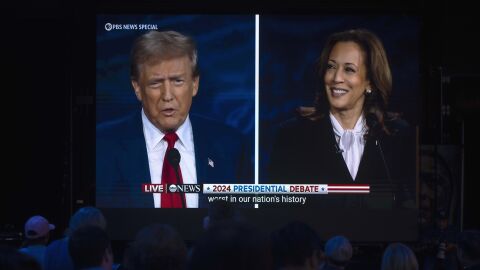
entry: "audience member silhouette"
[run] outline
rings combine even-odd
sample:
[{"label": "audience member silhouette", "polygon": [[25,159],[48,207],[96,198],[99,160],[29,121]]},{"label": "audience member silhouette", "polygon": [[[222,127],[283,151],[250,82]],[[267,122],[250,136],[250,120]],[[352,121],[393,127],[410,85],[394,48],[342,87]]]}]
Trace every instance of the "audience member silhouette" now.
[{"label": "audience member silhouette", "polygon": [[393,243],[388,245],[383,254],[381,266],[381,270],[419,270],[417,259],[415,255],[411,249],[407,246],[401,243]]},{"label": "audience member silhouette", "polygon": [[323,259],[323,254],[321,240],[317,233],[310,227],[306,224],[301,222],[296,221],[290,223],[276,231],[272,235],[272,254],[273,256],[275,269],[317,269]]},{"label": "audience member silhouette", "polygon": [[45,270],[73,270],[73,263],[70,255],[68,251],[68,244],[69,236],[78,229],[88,226],[96,226],[102,229],[106,230],[106,220],[101,211],[94,207],[83,207],[76,212],[70,219],[69,226],[66,233],[66,237],[53,242],[47,247],[45,255]]},{"label": "audience member silhouette", "polygon": [[136,270],[155,269],[170,270],[185,269],[187,258],[187,250],[184,241],[174,228],[168,225],[162,224],[154,224],[144,228],[138,232],[134,241],[131,246],[126,250],[124,267],[129,270]]},{"label": "audience member silhouette", "polygon": [[0,246],[0,269],[5,270],[40,270],[42,269],[40,265],[37,260],[33,257],[27,254],[21,252],[11,247],[4,246]]},{"label": "audience member silhouette", "polygon": [[263,233],[252,227],[246,224],[239,222],[225,221],[227,222],[219,222],[214,226],[210,227],[203,237],[194,245],[188,264],[188,269],[192,270],[203,269],[256,270],[265,270],[272,269],[270,249],[267,236]]},{"label": "audience member silhouette", "polygon": [[46,249],[46,245],[48,244],[50,237],[50,231],[56,228],[54,225],[49,223],[48,220],[41,216],[36,215],[29,218],[25,224],[25,240],[23,244],[21,249],[18,250],[21,252],[27,254],[35,258],[42,267],[43,269],[44,261],[44,257]]},{"label": "audience member silhouette", "polygon": [[326,260],[321,268],[322,270],[345,269],[353,255],[353,251],[352,246],[350,242],[346,237],[342,236],[334,236],[328,240],[325,246],[325,254]]},{"label": "audience member silhouette", "polygon": [[74,231],[71,235],[68,242],[68,249],[74,265],[74,269],[79,270],[92,270],[96,269],[101,270],[111,270],[113,263],[113,255],[110,240],[106,232],[101,228],[97,226],[85,226]]}]

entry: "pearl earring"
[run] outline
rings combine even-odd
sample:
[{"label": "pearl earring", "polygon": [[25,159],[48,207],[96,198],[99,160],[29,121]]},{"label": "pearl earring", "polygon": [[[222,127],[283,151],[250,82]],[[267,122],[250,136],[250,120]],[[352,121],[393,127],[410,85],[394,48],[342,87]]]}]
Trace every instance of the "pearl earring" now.
[{"label": "pearl earring", "polygon": [[371,94],[372,90],[370,89],[366,89],[366,93],[369,94]]}]

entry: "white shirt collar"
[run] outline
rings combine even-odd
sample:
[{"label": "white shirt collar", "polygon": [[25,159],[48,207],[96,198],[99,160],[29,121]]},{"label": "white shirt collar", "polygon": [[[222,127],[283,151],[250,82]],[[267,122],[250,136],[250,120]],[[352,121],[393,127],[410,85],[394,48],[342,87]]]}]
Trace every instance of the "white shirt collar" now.
[{"label": "white shirt collar", "polygon": [[345,131],[350,131],[354,133],[356,135],[364,135],[366,131],[366,123],[362,113],[361,114],[355,125],[353,129],[349,130],[348,129],[344,129],[332,113],[329,113],[330,117],[334,131],[336,135],[341,137]]},{"label": "white shirt collar", "polygon": [[[147,149],[149,151],[155,150],[159,146],[165,134],[152,123],[150,121],[142,108],[142,120]],[[185,151],[194,151],[192,126],[188,114],[187,117],[182,125],[177,129],[176,133],[179,139],[175,145],[177,147],[183,147]]]}]

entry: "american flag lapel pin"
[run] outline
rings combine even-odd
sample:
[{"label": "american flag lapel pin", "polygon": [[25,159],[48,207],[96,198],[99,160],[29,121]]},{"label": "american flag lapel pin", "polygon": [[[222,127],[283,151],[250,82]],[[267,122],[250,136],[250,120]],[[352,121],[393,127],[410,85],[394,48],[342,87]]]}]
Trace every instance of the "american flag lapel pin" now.
[{"label": "american flag lapel pin", "polygon": [[214,161],[212,159],[208,158],[208,165],[213,168],[214,168]]}]

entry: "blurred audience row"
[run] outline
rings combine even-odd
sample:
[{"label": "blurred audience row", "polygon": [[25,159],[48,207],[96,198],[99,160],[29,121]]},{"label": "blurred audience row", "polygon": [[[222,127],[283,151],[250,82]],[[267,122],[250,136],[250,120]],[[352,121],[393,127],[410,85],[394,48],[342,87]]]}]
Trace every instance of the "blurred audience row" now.
[{"label": "blurred audience row", "polygon": [[[349,239],[344,236],[334,236],[324,244],[317,233],[305,223],[293,222],[269,234],[263,232],[248,224],[227,204],[221,202],[213,205],[204,221],[205,234],[188,249],[183,239],[175,229],[165,224],[152,224],[142,229],[125,251],[122,262],[115,263],[110,240],[106,232],[107,222],[99,209],[92,207],[81,208],[71,217],[66,236],[49,244],[50,232],[56,227],[41,216],[33,216],[25,223],[25,241],[19,250],[8,247],[0,247],[0,269],[70,270],[125,269],[129,270],[178,269],[299,269],[325,270],[344,269],[353,269],[350,264],[354,251]],[[384,249],[381,264],[381,270],[420,270],[416,255],[409,246],[401,243],[391,243]],[[473,270],[480,269],[480,231],[465,231],[459,234],[456,245],[458,261],[463,269]]]}]

